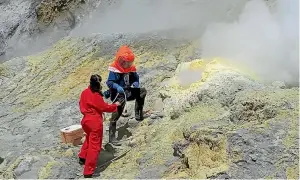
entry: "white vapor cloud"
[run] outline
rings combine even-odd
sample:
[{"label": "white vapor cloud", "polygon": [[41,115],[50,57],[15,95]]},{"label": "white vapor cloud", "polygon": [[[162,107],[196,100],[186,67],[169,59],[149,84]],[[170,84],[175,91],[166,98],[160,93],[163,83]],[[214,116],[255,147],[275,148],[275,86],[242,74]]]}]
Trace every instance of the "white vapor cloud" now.
[{"label": "white vapor cloud", "polygon": [[238,20],[232,23],[214,23],[209,25],[206,30],[201,39],[202,45],[201,43],[204,58],[222,57],[230,60],[233,62],[243,63],[249,66],[258,73],[261,77],[267,81],[274,81],[278,80],[295,85],[299,83],[299,15],[299,4],[298,0],[278,0],[272,10],[271,12],[264,0],[250,0],[245,6],[242,13],[239,17]]}]

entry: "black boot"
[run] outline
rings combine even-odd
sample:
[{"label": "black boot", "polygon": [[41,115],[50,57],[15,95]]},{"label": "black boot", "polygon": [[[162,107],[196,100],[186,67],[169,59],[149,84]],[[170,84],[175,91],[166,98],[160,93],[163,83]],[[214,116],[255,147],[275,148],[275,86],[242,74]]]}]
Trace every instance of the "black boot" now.
[{"label": "black boot", "polygon": [[93,175],[84,175],[84,178],[93,178]]},{"label": "black boot", "polygon": [[143,121],[144,119],[143,108],[145,100],[145,99],[147,92],[145,88],[140,88],[140,92],[139,90],[138,95],[136,98],[135,107],[135,117],[137,121]]},{"label": "black boot", "polygon": [[137,121],[141,121],[144,120],[143,110],[143,106],[139,105],[139,104],[136,100],[135,105],[135,118]]},{"label": "black boot", "polygon": [[116,146],[120,145],[117,139],[116,138],[115,134],[116,132],[116,122],[110,122],[109,129],[109,143],[110,143]]},{"label": "black boot", "polygon": [[84,165],[86,160],[82,158],[79,158],[79,163],[80,165]]}]

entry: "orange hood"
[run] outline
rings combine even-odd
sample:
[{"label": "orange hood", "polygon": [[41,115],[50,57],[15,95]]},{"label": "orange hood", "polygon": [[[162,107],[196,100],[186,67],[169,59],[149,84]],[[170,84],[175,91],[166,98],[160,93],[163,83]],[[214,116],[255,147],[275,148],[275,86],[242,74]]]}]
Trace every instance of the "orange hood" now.
[{"label": "orange hood", "polygon": [[129,47],[124,45],[120,47],[116,55],[114,62],[110,64],[108,70],[111,71],[119,73],[123,73],[136,72],[136,68],[134,64],[132,64],[132,66],[128,68],[122,68],[124,67],[120,66],[119,61],[118,61],[121,56],[124,61],[133,62],[135,57],[132,51]]}]

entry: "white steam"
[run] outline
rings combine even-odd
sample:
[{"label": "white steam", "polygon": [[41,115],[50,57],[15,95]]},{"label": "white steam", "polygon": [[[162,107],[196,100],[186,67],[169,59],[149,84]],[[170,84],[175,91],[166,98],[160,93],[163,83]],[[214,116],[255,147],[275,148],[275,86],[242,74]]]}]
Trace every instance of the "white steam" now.
[{"label": "white steam", "polygon": [[[153,31],[168,30],[179,28],[190,29],[188,30],[203,29],[209,22],[225,20],[235,17],[247,0],[119,0],[117,5],[109,7],[106,7],[92,14],[90,19],[88,19],[85,23],[73,30],[72,35],[77,36],[84,36],[88,34],[101,33],[107,34],[116,33],[145,33]],[[191,33],[186,31],[183,35],[187,36]]]},{"label": "white steam", "polygon": [[[210,0],[122,0],[117,6],[108,7],[93,14],[92,17],[83,24],[72,31],[71,35],[79,36],[83,36],[95,33],[102,33],[106,34],[117,33],[143,33],[161,30],[170,30],[178,28],[183,28],[187,30],[179,36],[196,36],[190,34],[195,34],[201,38],[201,46],[204,58],[215,57],[224,57],[236,63],[242,63],[248,65],[267,81],[279,80],[294,84],[298,84],[299,79],[298,74],[299,70],[298,63],[299,59],[298,32],[299,17],[298,19],[299,5],[298,0]],[[270,2],[275,2],[271,12],[269,6]],[[269,2],[267,6],[265,2]]]},{"label": "white steam", "polygon": [[294,84],[299,82],[299,63],[298,29],[299,21],[298,15],[299,9],[298,0],[278,0],[273,14],[263,0],[252,0],[247,3],[237,22],[231,23],[215,23],[207,27],[206,31],[202,37],[202,49],[204,58],[219,57],[226,58],[235,62],[244,63],[252,68],[262,77],[266,80],[269,81],[279,80]]}]

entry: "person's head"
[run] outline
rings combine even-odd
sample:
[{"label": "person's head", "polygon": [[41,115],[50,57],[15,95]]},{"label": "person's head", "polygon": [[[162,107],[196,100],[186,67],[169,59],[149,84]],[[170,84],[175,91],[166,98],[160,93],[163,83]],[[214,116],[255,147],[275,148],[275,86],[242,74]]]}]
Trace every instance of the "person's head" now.
[{"label": "person's head", "polygon": [[135,57],[132,51],[129,47],[124,45],[125,46],[121,46],[118,51],[116,57],[116,59],[118,63],[121,67],[125,69],[130,68],[133,64]]},{"label": "person's head", "polygon": [[97,92],[101,93],[102,88],[101,83],[102,79],[100,75],[96,74],[92,75],[91,74],[90,81],[90,87],[92,91],[93,92]]}]

